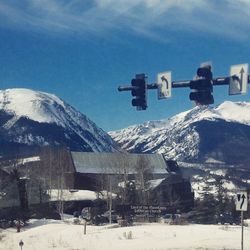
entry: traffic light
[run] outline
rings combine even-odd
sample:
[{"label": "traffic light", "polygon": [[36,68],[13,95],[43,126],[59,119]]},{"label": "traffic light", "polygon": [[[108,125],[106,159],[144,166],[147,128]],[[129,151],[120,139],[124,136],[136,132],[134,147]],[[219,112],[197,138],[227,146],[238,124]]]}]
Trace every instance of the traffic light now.
[{"label": "traffic light", "polygon": [[197,79],[195,80],[190,81],[190,88],[194,90],[194,92],[191,92],[189,98],[193,101],[200,105],[207,105],[212,104],[214,103],[214,99],[212,93],[213,92],[212,77],[211,67],[212,66],[208,65],[203,67],[198,68],[197,73]]},{"label": "traffic light", "polygon": [[147,106],[147,87],[145,79],[146,78],[144,74],[139,74],[141,75],[136,75],[136,78],[132,79],[131,82],[132,87],[131,92],[132,96],[136,97],[133,99],[132,100],[132,106],[136,106],[137,108],[137,110],[146,110]]}]

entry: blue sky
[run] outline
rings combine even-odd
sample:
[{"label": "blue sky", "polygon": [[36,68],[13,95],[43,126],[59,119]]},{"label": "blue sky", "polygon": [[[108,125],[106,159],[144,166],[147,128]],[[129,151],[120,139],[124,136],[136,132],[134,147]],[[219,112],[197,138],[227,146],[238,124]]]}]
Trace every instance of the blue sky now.
[{"label": "blue sky", "polygon": [[[148,92],[148,110],[138,112],[131,105],[131,95],[128,91],[121,93],[117,91],[118,85],[129,84],[136,73],[147,73],[149,82],[154,84],[158,72],[172,70],[173,80],[192,79],[200,63],[207,61],[212,61],[214,77],[228,75],[230,65],[250,62],[250,21],[250,0],[117,0],[0,0],[0,83],[1,89],[14,88],[29,88],[55,94],[86,115],[100,127],[107,131],[123,128],[129,125],[141,123],[145,121],[163,119],[193,107],[194,105],[189,99],[189,89],[174,89],[171,99],[158,101],[156,89]],[[228,97],[228,87],[214,87],[215,106],[225,100],[239,101],[250,101],[250,95]]]}]

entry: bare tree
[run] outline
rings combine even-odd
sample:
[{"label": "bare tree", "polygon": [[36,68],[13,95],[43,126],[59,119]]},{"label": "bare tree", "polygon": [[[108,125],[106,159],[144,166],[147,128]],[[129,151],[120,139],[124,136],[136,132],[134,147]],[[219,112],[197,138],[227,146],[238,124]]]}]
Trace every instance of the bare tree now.
[{"label": "bare tree", "polygon": [[140,193],[138,197],[141,204],[148,204],[148,194],[149,182],[152,178],[152,169],[149,163],[143,155],[140,155],[138,158],[136,168],[136,186]]},{"label": "bare tree", "polygon": [[72,171],[72,165],[69,150],[65,147],[53,147],[49,146],[51,147],[46,147],[42,149],[41,154],[41,168],[43,172],[44,180],[49,196],[51,197],[53,189],[55,193],[56,191],[57,199],[57,209],[58,213],[63,214],[64,208],[64,190],[68,187],[65,179],[68,172]]}]

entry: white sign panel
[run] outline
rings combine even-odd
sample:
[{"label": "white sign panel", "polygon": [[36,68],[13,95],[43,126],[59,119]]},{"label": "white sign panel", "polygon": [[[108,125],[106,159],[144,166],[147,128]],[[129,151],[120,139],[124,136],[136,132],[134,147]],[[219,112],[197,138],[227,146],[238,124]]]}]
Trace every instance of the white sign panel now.
[{"label": "white sign panel", "polygon": [[247,211],[248,199],[247,192],[245,191],[241,191],[237,193],[236,196],[236,211]]},{"label": "white sign panel", "polygon": [[248,64],[239,64],[241,65],[237,65],[231,66],[230,71],[230,77],[231,75],[229,86],[229,95],[245,94],[247,93],[248,75]]},{"label": "white sign panel", "polygon": [[165,99],[171,97],[171,90],[172,86],[171,77],[171,72],[169,71],[167,72],[158,73],[157,77],[158,91],[158,99]]}]

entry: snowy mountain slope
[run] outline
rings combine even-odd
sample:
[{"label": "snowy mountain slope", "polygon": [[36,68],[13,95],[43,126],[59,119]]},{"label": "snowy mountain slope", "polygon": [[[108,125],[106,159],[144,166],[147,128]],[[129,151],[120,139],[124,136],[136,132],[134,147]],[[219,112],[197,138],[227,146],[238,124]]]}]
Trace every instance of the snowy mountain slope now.
[{"label": "snowy mountain slope", "polygon": [[244,102],[235,103],[227,101],[214,108],[208,107],[196,107],[188,111],[179,114],[167,120],[155,121],[151,121],[140,125],[136,125],[117,131],[113,131],[109,133],[112,137],[122,148],[132,152],[162,153],[167,157],[181,161],[204,162],[210,159],[225,162],[244,162],[249,158],[248,153],[250,149],[250,103]]},{"label": "snowy mountain slope", "polygon": [[0,91],[0,142],[4,149],[15,148],[21,146],[63,145],[68,147],[73,150],[81,151],[108,152],[116,151],[119,147],[114,142],[106,132],[99,128],[89,119],[84,115],[77,111],[71,106],[54,95],[27,89],[8,89]]}]

